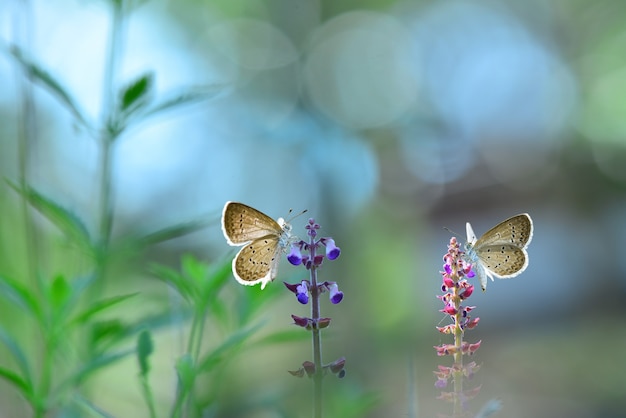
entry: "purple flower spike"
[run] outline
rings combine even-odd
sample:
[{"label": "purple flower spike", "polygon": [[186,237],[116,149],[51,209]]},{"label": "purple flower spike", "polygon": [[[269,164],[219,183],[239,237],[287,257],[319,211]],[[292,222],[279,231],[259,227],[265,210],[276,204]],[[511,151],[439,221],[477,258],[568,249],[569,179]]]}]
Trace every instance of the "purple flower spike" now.
[{"label": "purple flower spike", "polygon": [[295,266],[300,265],[302,262],[302,256],[299,245],[292,245],[291,250],[287,258],[290,263]]},{"label": "purple flower spike", "polygon": [[326,247],[326,255],[329,260],[334,260],[338,258],[340,254],[340,248],[335,245],[335,241],[332,238],[328,238],[324,240],[324,243]]},{"label": "purple flower spike", "polygon": [[343,292],[339,291],[337,284],[333,282],[332,282],[328,284],[328,288],[330,293],[330,299],[331,303],[336,304],[340,303],[342,301],[343,297]]},{"label": "purple flower spike", "polygon": [[299,284],[296,288],[296,294],[298,301],[302,304],[307,304],[309,299],[308,292],[308,282],[303,280],[300,285]]}]

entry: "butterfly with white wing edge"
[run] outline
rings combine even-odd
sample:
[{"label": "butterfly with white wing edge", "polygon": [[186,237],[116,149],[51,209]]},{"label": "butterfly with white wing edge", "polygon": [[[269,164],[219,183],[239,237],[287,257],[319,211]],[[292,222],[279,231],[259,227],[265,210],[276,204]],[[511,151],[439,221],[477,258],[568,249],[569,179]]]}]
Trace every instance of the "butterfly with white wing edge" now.
[{"label": "butterfly with white wing edge", "polygon": [[291,225],[282,218],[275,220],[261,212],[251,207],[241,203],[229,201],[224,206],[221,222],[223,232],[228,244],[232,246],[243,246],[232,261],[232,269],[234,277],[240,284],[250,286],[261,283],[261,290],[270,282],[274,280],[277,274],[281,252],[285,252],[288,246],[297,239],[291,235]]},{"label": "butterfly with white wing edge", "polygon": [[473,264],[475,272],[484,292],[487,285],[487,276],[493,281],[494,276],[501,279],[512,278],[518,276],[527,268],[529,261],[527,249],[533,235],[533,221],[526,212],[512,217],[498,224],[477,239],[475,234],[469,222],[466,223],[467,241],[465,248],[465,261]]}]

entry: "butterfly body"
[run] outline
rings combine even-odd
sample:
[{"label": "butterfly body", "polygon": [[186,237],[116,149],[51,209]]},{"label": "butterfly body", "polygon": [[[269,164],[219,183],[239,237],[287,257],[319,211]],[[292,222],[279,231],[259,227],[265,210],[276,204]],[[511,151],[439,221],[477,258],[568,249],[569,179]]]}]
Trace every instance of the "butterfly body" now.
[{"label": "butterfly body", "polygon": [[481,284],[482,289],[486,290],[488,276],[492,281],[494,277],[503,279],[516,277],[524,271],[528,265],[528,257],[527,248],[532,238],[533,232],[533,225],[530,216],[524,213],[510,218],[498,224],[477,239],[469,222],[466,225],[467,238],[465,260],[474,265],[474,270]]},{"label": "butterfly body", "polygon": [[289,246],[292,240],[291,235],[291,226],[281,218],[275,220],[254,208],[238,202],[227,202],[224,207],[222,218],[222,230],[229,246],[244,246],[233,259],[232,268],[236,280],[243,285],[254,285],[260,283],[262,289],[276,277],[281,253]]}]

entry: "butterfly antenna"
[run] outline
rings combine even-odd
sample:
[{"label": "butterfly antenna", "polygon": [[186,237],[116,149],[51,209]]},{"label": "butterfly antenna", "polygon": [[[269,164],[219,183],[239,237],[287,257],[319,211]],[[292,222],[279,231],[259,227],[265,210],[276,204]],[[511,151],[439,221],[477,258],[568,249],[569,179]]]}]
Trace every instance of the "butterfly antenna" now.
[{"label": "butterfly antenna", "polygon": [[[304,210],[293,216],[289,218],[287,222],[290,223],[291,223],[291,221],[299,216],[300,216],[308,211],[308,209],[304,209]],[[289,212],[290,215],[293,211],[293,209],[290,209]]]},{"label": "butterfly antenna", "polygon": [[450,229],[446,227],[443,227],[443,229],[451,233],[455,236],[461,236],[461,235]]}]

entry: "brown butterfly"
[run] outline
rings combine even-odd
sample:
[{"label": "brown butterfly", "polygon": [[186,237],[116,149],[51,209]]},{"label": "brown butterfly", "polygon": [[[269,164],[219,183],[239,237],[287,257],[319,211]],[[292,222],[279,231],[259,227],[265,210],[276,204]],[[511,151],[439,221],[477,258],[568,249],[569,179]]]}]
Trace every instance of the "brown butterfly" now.
[{"label": "brown butterfly", "polygon": [[241,203],[228,201],[224,207],[222,217],[222,230],[229,246],[244,246],[233,259],[232,270],[236,280],[241,284],[250,286],[261,283],[261,290],[276,277],[281,253],[285,251],[294,239],[291,234],[291,225],[281,218],[276,221],[263,213],[251,207]]},{"label": "brown butterfly", "polygon": [[523,213],[512,217],[498,224],[477,239],[469,222],[466,225],[467,239],[466,248],[466,260],[474,265],[473,269],[478,277],[483,291],[486,290],[488,276],[493,281],[493,276],[503,279],[516,277],[524,271],[528,265],[529,260],[527,249],[533,234],[533,224],[529,214]]}]

